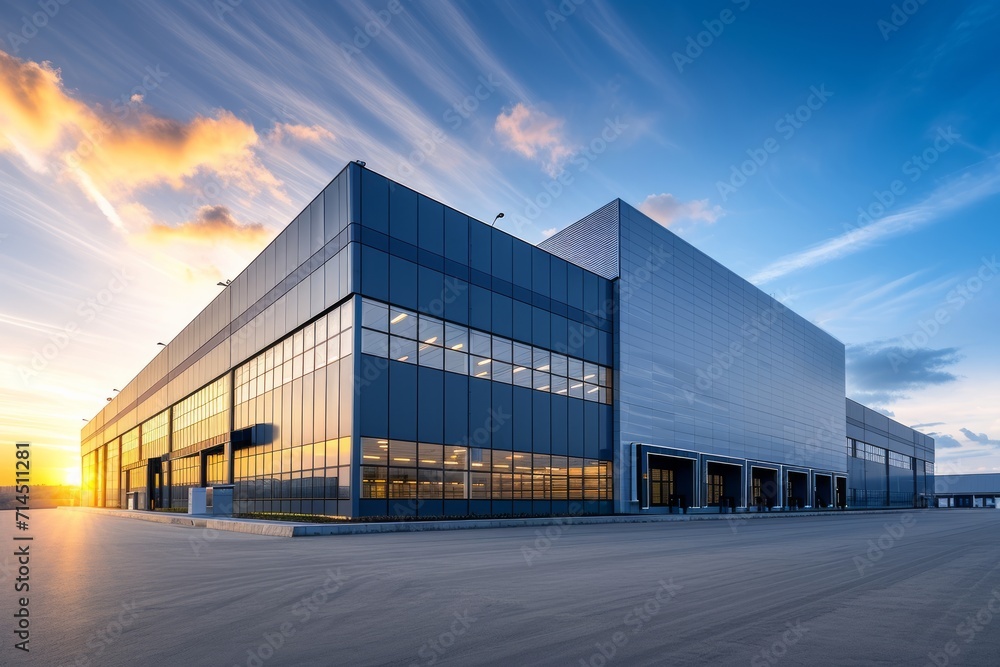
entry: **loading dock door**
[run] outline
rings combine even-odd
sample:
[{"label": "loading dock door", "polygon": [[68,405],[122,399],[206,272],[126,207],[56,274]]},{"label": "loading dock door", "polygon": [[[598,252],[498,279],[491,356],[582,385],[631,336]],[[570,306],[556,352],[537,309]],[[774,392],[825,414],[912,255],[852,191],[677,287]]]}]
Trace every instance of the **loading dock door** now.
[{"label": "loading dock door", "polygon": [[709,461],[706,466],[707,475],[706,484],[706,506],[719,506],[721,498],[733,498],[734,505],[742,506],[741,488],[742,482],[742,466],[735,464],[731,464]]},{"label": "loading dock door", "polygon": [[847,507],[847,478],[839,476],[836,479],[836,507]]},{"label": "loading dock door", "polygon": [[685,458],[650,454],[648,458],[649,500],[649,506],[669,506],[672,498],[681,498],[683,507],[690,507],[695,501],[695,485],[694,460]]},{"label": "loading dock door", "polygon": [[787,483],[785,504],[790,508],[801,508],[809,504],[808,489],[808,472],[787,471],[786,475]]},{"label": "loading dock door", "polygon": [[762,504],[769,508],[777,504],[779,487],[778,483],[777,470],[769,468],[765,468],[753,466],[751,469],[751,496],[750,500],[753,505]]},{"label": "loading dock door", "polygon": [[816,475],[815,480],[816,484],[815,493],[815,506],[822,508],[828,507],[833,503],[832,490],[832,479],[830,475]]}]

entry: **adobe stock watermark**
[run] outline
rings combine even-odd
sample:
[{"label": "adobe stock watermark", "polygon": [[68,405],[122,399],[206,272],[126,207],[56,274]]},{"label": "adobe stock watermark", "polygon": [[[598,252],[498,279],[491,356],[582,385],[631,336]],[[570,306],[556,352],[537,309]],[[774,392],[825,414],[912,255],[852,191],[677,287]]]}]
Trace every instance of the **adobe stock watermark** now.
[{"label": "adobe stock watermark", "polygon": [[552,31],[556,31],[558,27],[577,11],[577,7],[584,4],[587,0],[561,0],[557,6],[556,11],[549,9],[545,10],[545,17],[549,24]]},{"label": "adobe stock watermark", "polygon": [[105,625],[89,635],[85,644],[86,650],[77,653],[71,663],[64,663],[59,667],[86,667],[93,665],[104,664],[105,661],[99,659],[109,647],[117,641],[125,631],[133,625],[138,618],[137,605],[134,599],[129,602],[122,602],[120,612]]},{"label": "adobe stock watermark", "polygon": [[[773,137],[767,137],[760,147],[747,149],[748,159],[738,164],[731,165],[729,179],[716,181],[716,187],[722,202],[726,202],[729,196],[735,193],[746,184],[751,177],[755,175],[782,146],[781,142]],[[826,88],[825,83],[818,86],[812,86],[806,100],[792,111],[783,115],[774,124],[774,128],[783,141],[789,141],[827,102],[835,94]]]},{"label": "adobe stock watermark", "polygon": [[339,591],[348,579],[338,567],[335,571],[328,569],[323,583],[310,594],[294,604],[291,609],[293,620],[280,623],[275,629],[263,633],[259,644],[246,650],[246,659],[242,662],[234,663],[233,667],[261,667],[269,660],[298,632],[300,626],[310,621],[317,612],[329,601],[331,596]]},{"label": "adobe stock watermark", "polygon": [[[725,8],[719,14],[718,18],[703,20],[702,24],[705,29],[687,37],[686,46],[683,52],[677,51],[672,52],[672,58],[679,73],[683,73],[685,66],[692,64],[710,47],[714,44],[716,39],[722,35],[727,26],[735,22],[738,14],[729,8]],[[732,4],[736,5],[740,12],[746,11],[752,0],[731,0]]]},{"label": "adobe stock watermark", "polygon": [[785,623],[787,629],[766,648],[759,651],[751,658],[750,663],[751,667],[768,667],[777,663],[786,656],[790,647],[798,643],[805,635],[810,630],[802,626],[801,621],[797,619],[794,624],[790,622]]},{"label": "adobe stock watermark", "polygon": [[[748,352],[748,347],[757,343],[762,335],[766,334],[778,321],[779,316],[788,309],[782,302],[790,299],[790,293],[780,293],[774,299],[774,304],[766,308],[741,326],[741,339],[733,340],[725,350],[713,352],[713,361],[708,367],[694,371],[697,377],[693,388],[705,393]],[[688,403],[693,405],[697,399],[694,389],[682,389],[683,393]]]},{"label": "adobe stock watermark", "polygon": [[583,505],[577,502],[572,502],[568,508],[569,517],[559,517],[554,519],[554,524],[534,531],[536,536],[531,547],[524,545],[520,549],[527,566],[532,566],[535,559],[548,553],[565,532],[566,527],[573,525],[574,519],[583,513]]},{"label": "adobe stock watermark", "polygon": [[[455,102],[442,113],[442,119],[453,131],[457,131],[478,110],[482,103],[489,99],[498,88],[505,84],[492,74],[480,75],[470,94]],[[439,146],[448,141],[448,135],[438,128],[434,128],[430,133],[417,141],[415,147],[397,167],[397,172],[402,176],[410,176],[436,152]]]},{"label": "adobe stock watermark", "polygon": [[982,256],[980,265],[974,274],[963,280],[946,295],[945,303],[936,309],[932,317],[918,320],[917,331],[901,336],[901,345],[886,352],[887,360],[893,371],[898,373],[901,367],[907,363],[935,337],[939,334],[943,327],[951,322],[953,317],[975,298],[1000,271],[1000,266],[995,255],[988,258]]},{"label": "adobe stock watermark", "polygon": [[454,612],[454,618],[449,625],[449,629],[442,632],[438,635],[424,642],[418,650],[417,655],[423,661],[410,663],[410,667],[429,667],[436,664],[456,642],[458,638],[464,636],[472,625],[479,619],[472,616],[467,608],[462,613]]},{"label": "adobe stock watermark", "polygon": [[[995,617],[1000,614],[1000,587],[995,587],[983,605],[974,615],[970,614],[955,628],[956,634],[963,639],[965,644],[970,643],[991,624]],[[941,649],[929,652],[926,667],[945,667],[961,654],[961,646],[956,640],[949,640]]]},{"label": "adobe stock watermark", "polygon": [[909,20],[928,0],[905,0],[900,3],[894,3],[891,7],[891,12],[887,18],[881,18],[876,22],[876,26],[879,30],[884,41],[888,41],[891,35],[901,29]]},{"label": "adobe stock watermark", "polygon": [[7,42],[9,46],[9,52],[15,55],[19,53],[20,48],[26,44],[37,35],[39,31],[44,29],[48,26],[51,19],[58,15],[62,7],[68,5],[71,0],[39,0],[36,4],[40,11],[33,12],[22,16],[18,32],[7,32]]},{"label": "adobe stock watermark", "polygon": [[134,278],[124,267],[113,273],[105,288],[79,302],[75,312],[80,318],[67,321],[54,333],[48,335],[45,343],[33,350],[26,365],[19,365],[17,371],[21,380],[26,386],[49,366],[83,331],[83,325],[94,321],[114,300],[116,296],[125,290]]},{"label": "adobe stock watermark", "polygon": [[[947,128],[938,128],[931,144],[902,163],[900,170],[910,183],[915,183],[937,162],[939,158],[962,138],[950,125]],[[903,179],[893,179],[885,190],[876,190],[872,191],[873,201],[864,207],[858,207],[857,226],[844,225],[848,231],[863,228],[886,214],[889,210],[908,189]]]},{"label": "adobe stock watermark", "polygon": [[866,571],[872,568],[884,557],[886,552],[893,548],[905,535],[908,529],[913,527],[916,523],[915,517],[907,512],[898,520],[892,523],[883,523],[883,533],[875,540],[869,538],[867,551],[862,555],[853,556],[853,562],[858,572],[859,578],[867,575]]},{"label": "adobe stock watermark", "polygon": [[351,40],[347,42],[341,42],[340,47],[342,55],[346,63],[351,64],[354,57],[361,55],[362,50],[368,47],[392,22],[394,18],[405,11],[401,0],[390,0],[383,10],[368,10],[370,19],[362,25],[356,25],[353,30]]},{"label": "adobe stock watermark", "polygon": [[580,658],[578,664],[582,667],[603,667],[618,655],[620,650],[627,645],[631,637],[636,635],[650,622],[676,597],[677,593],[684,586],[674,583],[671,577],[669,581],[659,580],[660,585],[652,596],[642,604],[636,606],[625,615],[622,622],[625,628],[616,631],[605,641],[599,641],[594,644],[596,650],[588,658]]},{"label": "adobe stock watermark", "polygon": [[[524,208],[512,216],[512,225],[519,232],[536,219],[558,199],[565,190],[575,182],[575,177],[569,168],[563,168],[556,177],[542,184],[542,188],[534,197],[524,199]],[[568,158],[567,162],[574,167],[577,174],[582,174],[629,128],[629,124],[623,123],[617,115],[614,119],[606,118],[604,126],[598,134]]]}]

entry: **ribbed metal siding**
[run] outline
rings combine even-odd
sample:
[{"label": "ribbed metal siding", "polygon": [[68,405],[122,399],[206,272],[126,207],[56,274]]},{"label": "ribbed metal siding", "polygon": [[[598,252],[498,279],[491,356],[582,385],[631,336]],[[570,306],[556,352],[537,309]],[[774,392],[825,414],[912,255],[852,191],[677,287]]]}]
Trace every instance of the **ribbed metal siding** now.
[{"label": "ribbed metal siding", "polygon": [[538,247],[591,271],[607,279],[616,279],[619,274],[619,200],[616,199],[540,243]]}]

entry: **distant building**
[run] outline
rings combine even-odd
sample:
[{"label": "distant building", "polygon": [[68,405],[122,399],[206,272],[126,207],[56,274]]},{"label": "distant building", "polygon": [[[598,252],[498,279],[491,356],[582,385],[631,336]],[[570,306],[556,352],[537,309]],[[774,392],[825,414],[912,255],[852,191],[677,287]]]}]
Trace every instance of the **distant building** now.
[{"label": "distant building", "polygon": [[675,507],[920,506],[932,488],[933,440],[846,399],[843,344],[626,203],[616,199],[536,247],[352,163],[192,322],[82,430],[85,505],[185,508],[189,487],[235,483],[237,511],[363,516],[402,515],[435,516],[573,513],[664,513]]},{"label": "distant building", "polygon": [[938,507],[993,508],[1000,506],[1000,473],[983,473],[981,474],[966,474],[942,475],[935,478],[935,493]]}]

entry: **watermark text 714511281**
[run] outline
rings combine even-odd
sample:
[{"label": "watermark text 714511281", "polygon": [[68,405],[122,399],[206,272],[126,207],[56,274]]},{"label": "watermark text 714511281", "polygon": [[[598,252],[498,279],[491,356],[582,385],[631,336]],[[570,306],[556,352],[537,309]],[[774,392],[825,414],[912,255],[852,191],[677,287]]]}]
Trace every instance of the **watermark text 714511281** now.
[{"label": "watermark text 714511281", "polygon": [[30,631],[29,593],[30,589],[30,548],[33,537],[29,534],[30,464],[30,442],[17,442],[15,448],[15,512],[13,517],[16,529],[13,536],[14,546],[14,553],[17,559],[17,575],[14,580],[14,590],[19,596],[15,601],[15,610],[13,614],[16,623],[14,634],[16,638],[14,648],[29,653]]}]

